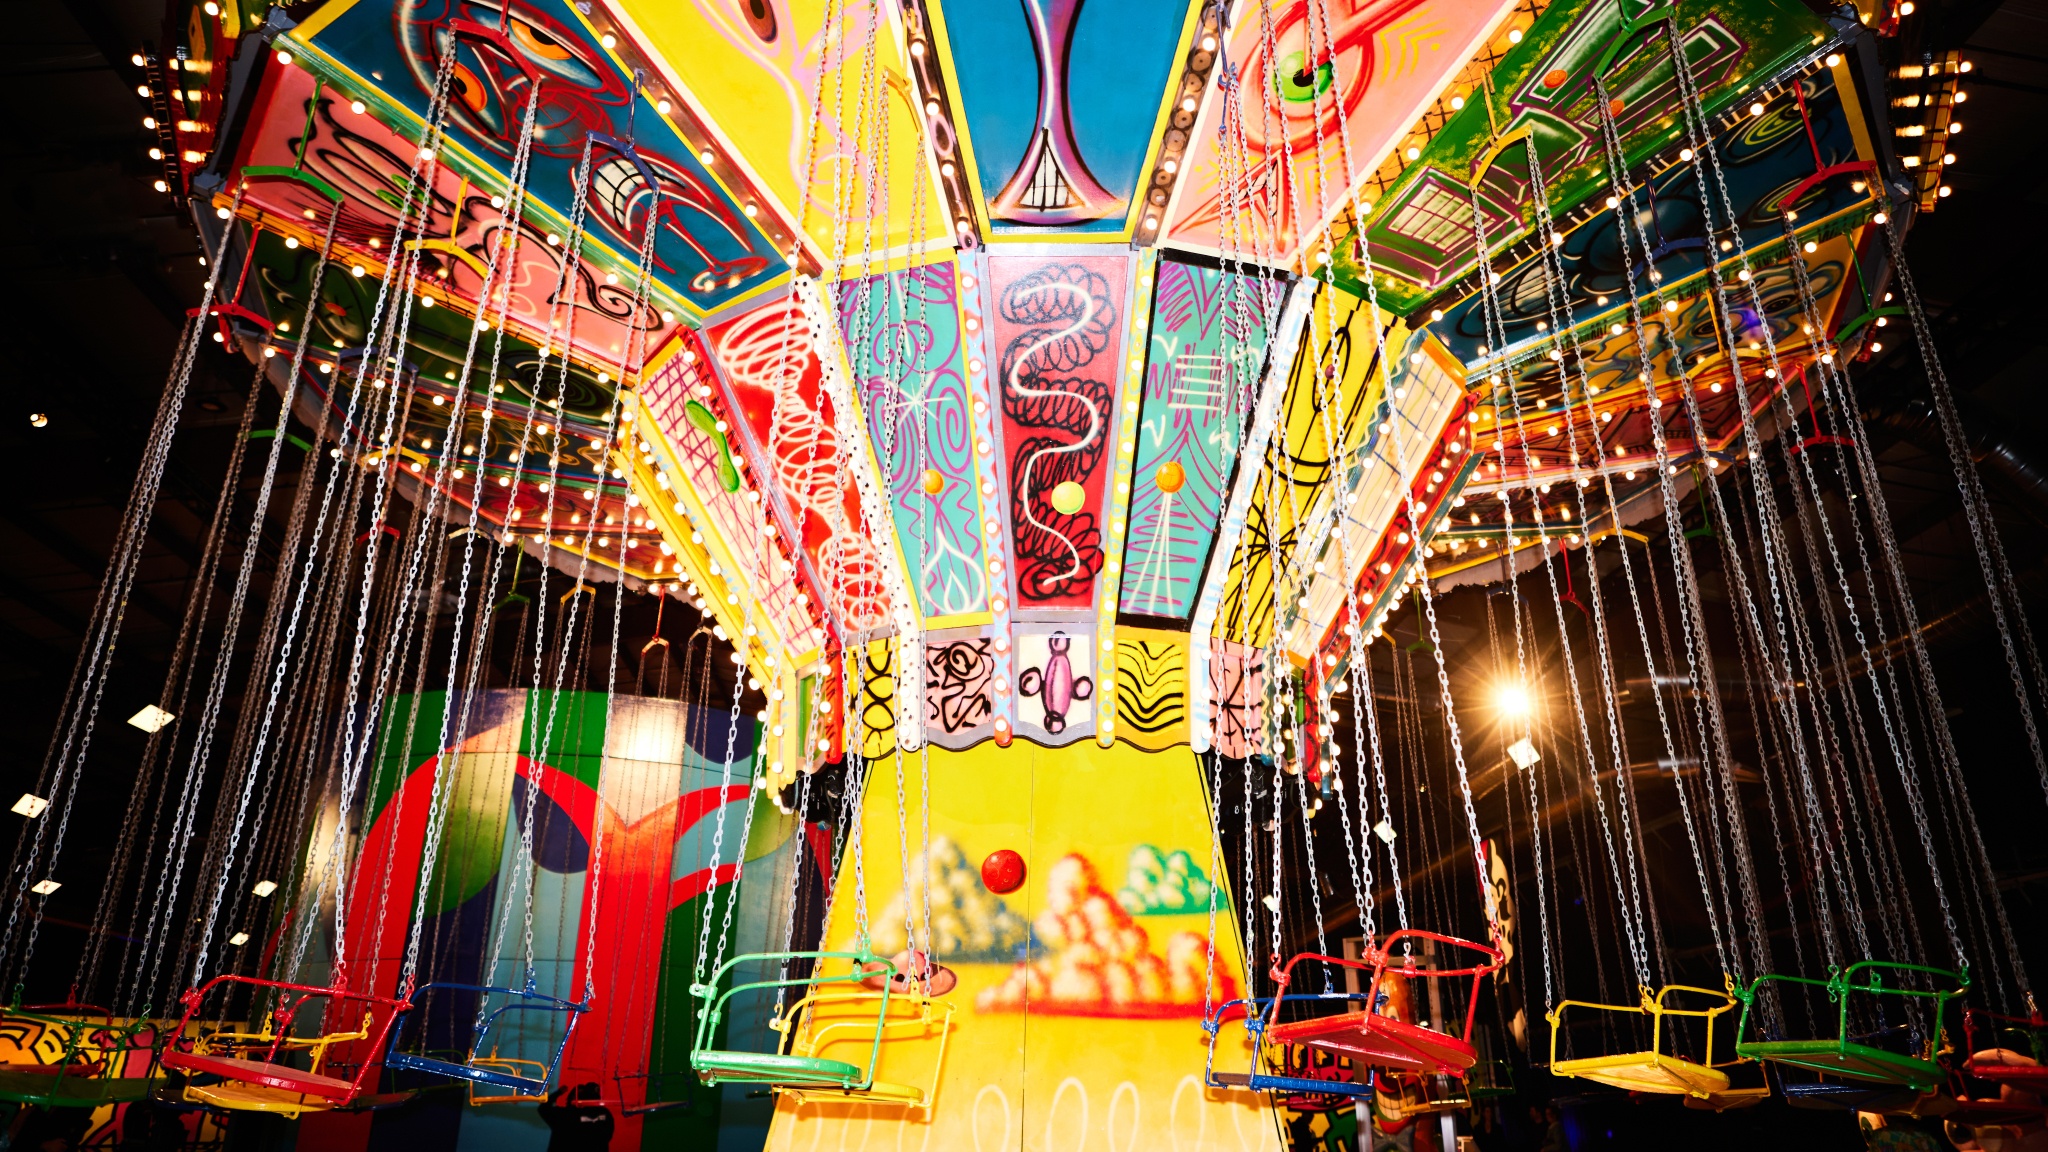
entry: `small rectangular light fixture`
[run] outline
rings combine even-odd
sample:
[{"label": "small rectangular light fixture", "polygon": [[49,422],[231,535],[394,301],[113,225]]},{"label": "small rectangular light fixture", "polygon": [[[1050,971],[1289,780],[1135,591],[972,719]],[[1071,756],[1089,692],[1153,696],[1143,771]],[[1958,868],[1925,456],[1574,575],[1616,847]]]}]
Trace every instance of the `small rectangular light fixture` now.
[{"label": "small rectangular light fixture", "polygon": [[1540,754],[1529,739],[1525,737],[1510,745],[1508,749],[1509,754],[1519,768],[1525,770],[1540,761]]},{"label": "small rectangular light fixture", "polygon": [[45,879],[32,886],[31,891],[36,894],[46,896],[52,894],[62,887],[62,883],[49,879]]},{"label": "small rectangular light fixture", "polygon": [[266,898],[272,895],[277,889],[277,884],[270,880],[260,880],[253,887],[253,894],[259,898]]},{"label": "small rectangular light fixture", "polygon": [[239,947],[247,943],[250,938],[249,934],[245,932],[237,932],[229,938],[228,943],[231,946]]},{"label": "small rectangular light fixture", "polygon": [[159,731],[175,719],[175,715],[151,704],[145,706],[127,720],[128,724],[145,732],[153,734]]},{"label": "small rectangular light fixture", "polygon": [[1373,827],[1374,833],[1386,844],[1393,844],[1397,836],[1397,832],[1388,820],[1384,818]]},{"label": "small rectangular light fixture", "polygon": [[18,801],[12,806],[11,811],[24,817],[33,818],[40,816],[48,807],[49,800],[25,792]]}]

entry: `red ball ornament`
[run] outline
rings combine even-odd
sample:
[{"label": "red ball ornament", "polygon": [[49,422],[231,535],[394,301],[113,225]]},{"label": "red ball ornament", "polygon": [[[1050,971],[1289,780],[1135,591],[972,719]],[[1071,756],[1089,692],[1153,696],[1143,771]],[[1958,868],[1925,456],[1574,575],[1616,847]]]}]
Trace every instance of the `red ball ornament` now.
[{"label": "red ball ornament", "polygon": [[1005,849],[990,853],[981,864],[981,875],[986,889],[998,895],[1005,895],[1015,891],[1023,885],[1026,877],[1026,868],[1024,860],[1020,854],[1011,850]]}]

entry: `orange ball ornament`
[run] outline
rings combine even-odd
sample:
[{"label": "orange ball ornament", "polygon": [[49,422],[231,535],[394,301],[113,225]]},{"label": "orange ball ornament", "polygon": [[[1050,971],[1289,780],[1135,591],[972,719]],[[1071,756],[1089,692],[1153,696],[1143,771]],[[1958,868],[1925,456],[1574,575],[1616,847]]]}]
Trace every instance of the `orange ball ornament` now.
[{"label": "orange ball ornament", "polygon": [[935,496],[941,493],[945,487],[945,478],[937,469],[927,469],[922,472],[921,481],[922,490],[928,495]]},{"label": "orange ball ornament", "polygon": [[1155,474],[1155,484],[1161,491],[1169,494],[1178,492],[1184,487],[1186,480],[1185,469],[1176,461],[1168,461],[1160,466]]}]

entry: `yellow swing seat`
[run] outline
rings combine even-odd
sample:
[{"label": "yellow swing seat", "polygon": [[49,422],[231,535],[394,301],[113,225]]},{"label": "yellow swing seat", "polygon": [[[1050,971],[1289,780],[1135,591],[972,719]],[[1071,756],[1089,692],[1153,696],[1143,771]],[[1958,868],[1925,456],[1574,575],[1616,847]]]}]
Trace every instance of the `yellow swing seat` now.
[{"label": "yellow swing seat", "polygon": [[934,1098],[956,1007],[951,1001],[914,993],[860,990],[816,992],[800,1000],[770,1025],[784,1036],[784,1056],[805,1063],[831,1059],[819,1054],[837,1045],[874,1046],[879,1038],[883,1052],[900,1053],[906,1043],[935,1039],[936,1046],[927,1075],[911,1077],[916,1083],[876,1078],[865,1088],[842,1087],[836,1084],[784,1081],[775,1090],[797,1102],[852,1101],[917,1109],[928,1108]]},{"label": "yellow swing seat", "polygon": [[[1718,1063],[1713,1060],[1713,1028],[1717,1018],[1735,1009],[1738,1001],[1731,993],[1686,985],[1668,985],[1654,994],[1644,987],[1638,1005],[1621,1005],[1568,1000],[1561,1002],[1547,1014],[1552,1028],[1550,1069],[1553,1075],[1575,1077],[1632,1092],[1665,1095],[1681,1095],[1712,1108],[1740,1106],[1754,1090],[1733,1088],[1725,1067],[1744,1062],[1740,1059]],[[1602,1012],[1648,1016],[1652,1023],[1652,1045],[1644,1051],[1559,1059],[1556,1053],[1565,1010],[1574,1007]],[[1700,1019],[1706,1023],[1706,1044],[1703,1062],[1666,1053],[1665,1017]],[[1705,1009],[1683,1009],[1666,1004],[1666,998],[1675,992],[1720,998],[1724,1002]]]}]

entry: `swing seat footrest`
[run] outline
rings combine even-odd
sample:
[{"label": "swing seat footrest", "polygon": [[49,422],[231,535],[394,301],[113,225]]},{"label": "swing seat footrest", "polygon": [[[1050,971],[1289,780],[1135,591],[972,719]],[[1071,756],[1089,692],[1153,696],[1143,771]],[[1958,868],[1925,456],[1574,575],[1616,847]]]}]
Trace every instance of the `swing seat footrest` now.
[{"label": "swing seat footrest", "polygon": [[1373,1092],[1371,1084],[1259,1073],[1212,1072],[1209,1078],[1213,1086],[1261,1091],[1274,1091],[1320,1095],[1365,1097]]},{"label": "swing seat footrest", "polygon": [[218,1076],[226,1080],[277,1089],[289,1093],[316,1096],[329,1101],[342,1101],[356,1095],[356,1086],[347,1080],[264,1061],[196,1053],[168,1051],[162,1057],[163,1066],[180,1072]]},{"label": "swing seat footrest", "polygon": [[1477,1063],[1477,1053],[1470,1044],[1441,1032],[1374,1013],[1353,1012],[1278,1024],[1268,1028],[1268,1041],[1282,1043],[1302,1043],[1318,1049],[1346,1055],[1361,1064],[1398,1071],[1460,1075]]},{"label": "swing seat footrest", "polygon": [[924,1107],[928,1103],[923,1090],[915,1086],[877,1081],[866,1089],[844,1089],[803,1085],[789,1085],[782,1087],[781,1091],[799,1102],[827,1100],[853,1100],[872,1105],[896,1105],[914,1108]]},{"label": "swing seat footrest", "polygon": [[201,1086],[188,1086],[184,1092],[184,1100],[230,1111],[247,1111],[271,1113],[294,1117],[306,1112],[328,1111],[334,1106],[332,1101],[296,1092],[244,1082],[226,1082]]},{"label": "swing seat footrest", "polygon": [[1965,1069],[1967,1075],[2001,1084],[2008,1084],[2025,1091],[2041,1092],[2048,1091],[2048,1065],[2012,1063],[1995,1059],[1973,1058],[1967,1062]]},{"label": "swing seat footrest", "polygon": [[1850,1111],[1892,1114],[1919,1113],[1927,1107],[1925,1095],[1910,1088],[1884,1086],[1868,1083],[1811,1082],[1782,1084],[1782,1090],[1790,1106],[1809,1110]]},{"label": "swing seat footrest", "polygon": [[846,1061],[770,1053],[706,1050],[692,1053],[691,1066],[706,1083],[735,1081],[815,1087],[856,1088],[867,1076],[863,1069]]},{"label": "swing seat footrest", "polygon": [[1944,1078],[1941,1069],[1934,1062],[1847,1040],[1793,1040],[1752,1042],[1736,1045],[1737,1056],[1804,1068],[1823,1073],[1882,1084],[1899,1085],[1923,1092],[1938,1086]]},{"label": "swing seat footrest", "polygon": [[1576,1077],[1629,1091],[1665,1095],[1684,1095],[1703,1099],[1727,1090],[1730,1082],[1726,1073],[1694,1062],[1653,1052],[1632,1053],[1555,1061],[1552,1066],[1553,1075]]},{"label": "swing seat footrest", "polygon": [[395,1052],[388,1055],[385,1062],[386,1067],[448,1077],[474,1083],[510,1089],[525,1095],[546,1092],[546,1080],[527,1077],[502,1069]]}]

